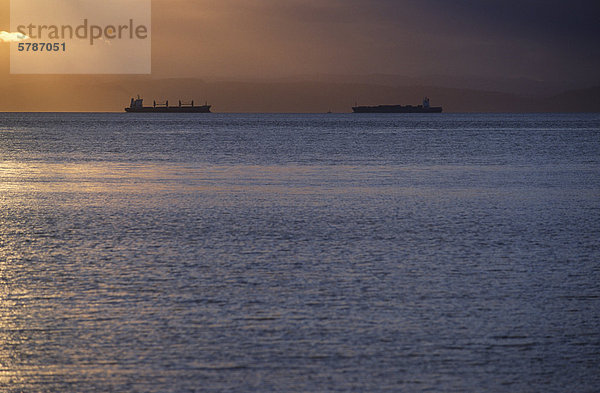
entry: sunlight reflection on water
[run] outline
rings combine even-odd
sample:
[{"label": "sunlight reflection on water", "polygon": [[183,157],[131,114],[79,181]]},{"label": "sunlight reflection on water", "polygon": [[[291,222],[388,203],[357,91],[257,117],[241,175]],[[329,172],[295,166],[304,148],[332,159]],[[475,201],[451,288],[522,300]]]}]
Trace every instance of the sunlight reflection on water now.
[{"label": "sunlight reflection on water", "polygon": [[[524,117],[458,116],[436,118],[423,128],[420,118],[325,118],[311,116],[217,117],[212,120],[158,118],[154,121],[109,115],[1,115],[19,127],[0,127],[0,368],[0,389],[11,393],[44,391],[79,392],[106,391],[155,392],[216,391],[458,391],[594,391],[598,383],[600,305],[599,290],[600,177],[598,119],[573,117],[583,128],[568,127],[570,138],[555,138],[556,128],[569,123],[569,118]],[[52,126],[55,117],[69,119],[71,126]],[[44,116],[46,127],[32,127],[36,116]],[[480,127],[469,127],[467,138],[460,127],[474,122]],[[487,134],[487,129],[502,130],[507,135]],[[362,144],[349,144],[349,135]]]}]

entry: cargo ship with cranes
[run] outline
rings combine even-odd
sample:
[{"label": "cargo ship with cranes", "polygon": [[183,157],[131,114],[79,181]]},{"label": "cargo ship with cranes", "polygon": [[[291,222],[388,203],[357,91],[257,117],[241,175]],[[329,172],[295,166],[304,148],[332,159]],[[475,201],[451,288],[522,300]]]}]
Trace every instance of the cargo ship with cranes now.
[{"label": "cargo ship with cranes", "polygon": [[195,105],[193,99],[190,103],[185,103],[179,100],[177,106],[169,106],[169,102],[168,100],[164,103],[153,102],[153,106],[143,106],[143,99],[138,96],[137,99],[132,97],[130,106],[125,108],[125,112],[132,113],[211,113],[211,106],[206,103],[203,105]]}]

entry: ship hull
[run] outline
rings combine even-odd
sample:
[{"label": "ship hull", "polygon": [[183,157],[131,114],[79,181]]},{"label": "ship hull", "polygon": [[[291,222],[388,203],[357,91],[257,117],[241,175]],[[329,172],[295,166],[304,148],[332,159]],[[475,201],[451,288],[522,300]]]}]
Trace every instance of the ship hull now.
[{"label": "ship hull", "polygon": [[377,106],[358,106],[352,108],[354,113],[442,113],[443,110],[442,107],[435,107],[413,106],[409,105],[405,106],[399,105],[381,105]]},{"label": "ship hull", "polygon": [[210,109],[212,105],[205,105],[201,106],[197,106],[167,107],[128,107],[124,110],[129,113],[211,113]]}]

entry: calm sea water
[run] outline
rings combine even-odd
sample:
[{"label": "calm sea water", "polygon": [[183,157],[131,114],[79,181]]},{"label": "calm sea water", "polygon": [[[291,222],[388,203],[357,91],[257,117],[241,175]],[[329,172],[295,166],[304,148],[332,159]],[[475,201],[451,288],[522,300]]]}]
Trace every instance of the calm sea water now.
[{"label": "calm sea water", "polygon": [[0,114],[0,391],[11,392],[598,392],[600,381],[600,115],[232,115]]}]

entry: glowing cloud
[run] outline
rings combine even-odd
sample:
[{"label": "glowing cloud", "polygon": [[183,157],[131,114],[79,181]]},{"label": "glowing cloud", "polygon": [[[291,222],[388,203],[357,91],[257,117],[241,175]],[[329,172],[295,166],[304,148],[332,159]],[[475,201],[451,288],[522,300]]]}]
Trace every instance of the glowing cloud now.
[{"label": "glowing cloud", "polygon": [[26,40],[30,38],[28,36],[18,32],[14,33],[12,33],[4,31],[0,31],[0,42],[16,42]]}]

